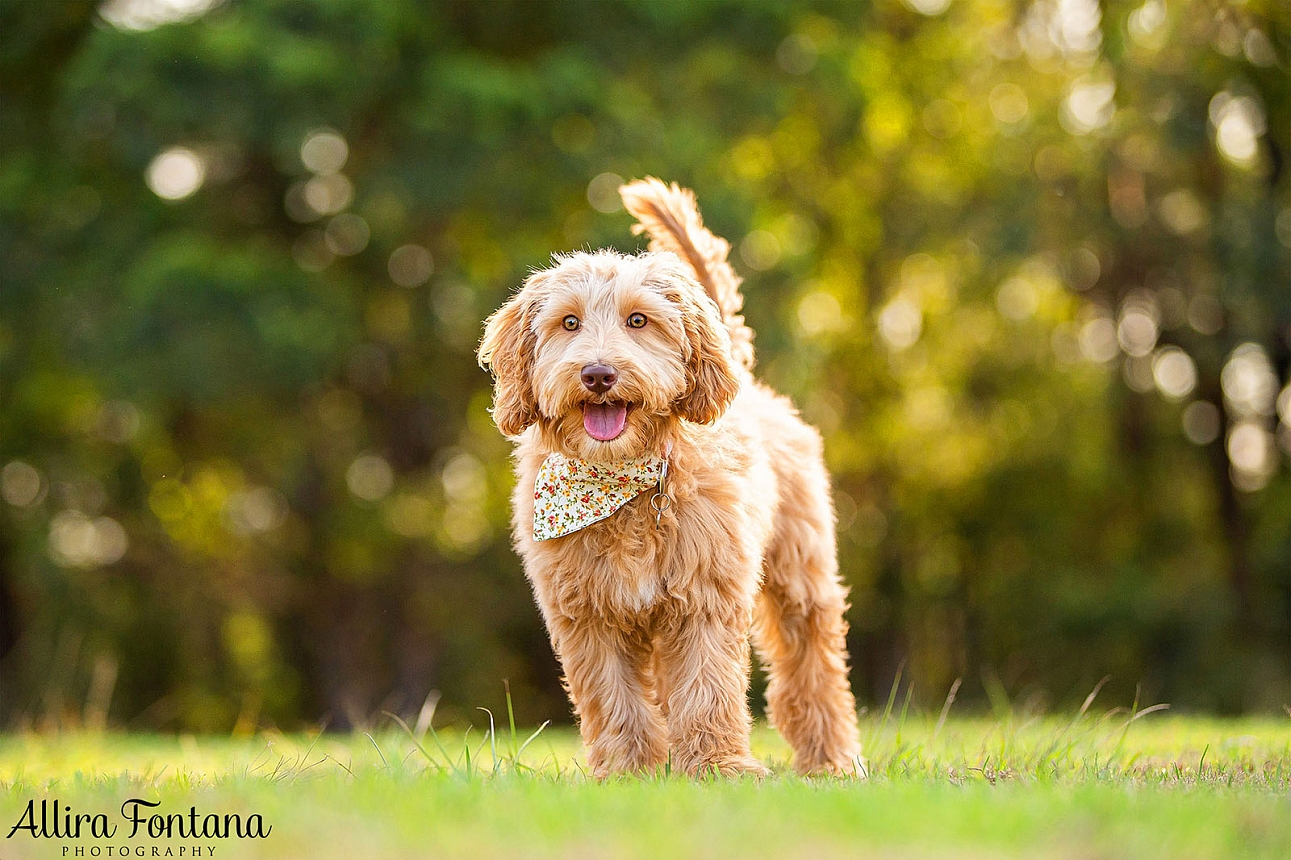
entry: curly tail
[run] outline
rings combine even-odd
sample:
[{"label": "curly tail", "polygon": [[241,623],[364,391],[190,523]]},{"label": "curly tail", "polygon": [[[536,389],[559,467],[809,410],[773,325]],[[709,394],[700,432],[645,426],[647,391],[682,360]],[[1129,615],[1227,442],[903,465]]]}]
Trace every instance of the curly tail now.
[{"label": "curly tail", "polygon": [[639,222],[631,228],[634,235],[649,234],[651,251],[669,251],[677,255],[693,269],[696,277],[716,304],[729,330],[734,358],[738,365],[750,370],[755,362],[752,344],[753,333],[740,314],[744,298],[739,289],[742,280],[728,262],[730,244],[704,227],[693,192],[674,183],[667,185],[657,178],[648,177],[622,185],[619,190],[626,209]]}]

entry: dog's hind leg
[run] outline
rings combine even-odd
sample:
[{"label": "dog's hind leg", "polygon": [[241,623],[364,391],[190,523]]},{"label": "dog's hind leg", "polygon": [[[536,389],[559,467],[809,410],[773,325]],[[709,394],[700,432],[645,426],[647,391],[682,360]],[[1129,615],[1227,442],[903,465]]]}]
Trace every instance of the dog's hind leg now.
[{"label": "dog's hind leg", "polygon": [[755,612],[754,642],[770,677],[767,690],[768,717],[794,750],[794,767],[801,773],[865,774],[860,755],[856,709],[848,678],[846,647],[846,590],[838,579],[833,518],[827,479],[822,471],[818,474],[780,475],[781,506],[776,534],[766,556],[764,585]]}]

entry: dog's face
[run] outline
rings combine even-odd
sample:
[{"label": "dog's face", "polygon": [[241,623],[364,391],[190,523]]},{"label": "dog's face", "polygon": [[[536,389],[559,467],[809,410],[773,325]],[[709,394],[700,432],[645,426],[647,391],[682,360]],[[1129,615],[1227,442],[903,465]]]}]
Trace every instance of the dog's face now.
[{"label": "dog's face", "polygon": [[554,266],[530,276],[520,291],[487,320],[478,360],[495,374],[494,420],[505,435],[517,436],[535,422],[551,446],[563,453],[593,462],[640,456],[651,451],[668,425],[679,419],[706,424],[718,419],[738,391],[728,333],[716,307],[675,256],[668,253],[647,253],[628,257],[609,250],[558,257]]}]

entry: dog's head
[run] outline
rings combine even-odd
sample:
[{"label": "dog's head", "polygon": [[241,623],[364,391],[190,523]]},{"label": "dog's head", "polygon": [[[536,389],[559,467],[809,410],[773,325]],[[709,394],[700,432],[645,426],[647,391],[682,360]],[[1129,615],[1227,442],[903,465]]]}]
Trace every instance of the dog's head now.
[{"label": "dog's head", "polygon": [[707,424],[720,418],[739,388],[727,330],[716,306],[678,258],[670,253],[646,253],[626,257],[610,250],[556,257],[554,266],[529,276],[521,290],[487,320],[478,358],[495,376],[494,420],[505,435],[516,436],[535,423],[554,447],[571,456],[599,462],[648,454],[670,424],[678,419]]}]

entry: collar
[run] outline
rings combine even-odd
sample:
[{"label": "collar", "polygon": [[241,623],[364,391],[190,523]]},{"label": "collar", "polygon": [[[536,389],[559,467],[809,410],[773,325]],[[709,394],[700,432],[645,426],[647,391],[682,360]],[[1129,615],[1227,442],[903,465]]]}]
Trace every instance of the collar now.
[{"label": "collar", "polygon": [[667,445],[662,456],[652,456],[609,463],[595,463],[554,453],[547,456],[540,467],[535,483],[534,494],[533,539],[539,541],[564,536],[611,516],[635,497],[656,486],[658,491],[651,501],[656,512],[656,525],[669,500],[664,493],[668,456],[672,445]]}]

